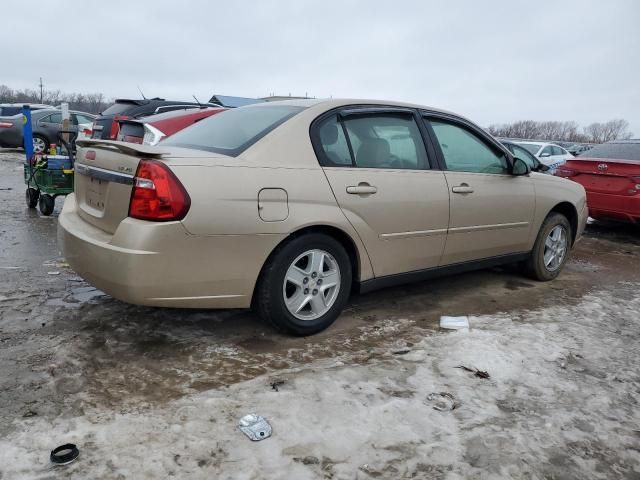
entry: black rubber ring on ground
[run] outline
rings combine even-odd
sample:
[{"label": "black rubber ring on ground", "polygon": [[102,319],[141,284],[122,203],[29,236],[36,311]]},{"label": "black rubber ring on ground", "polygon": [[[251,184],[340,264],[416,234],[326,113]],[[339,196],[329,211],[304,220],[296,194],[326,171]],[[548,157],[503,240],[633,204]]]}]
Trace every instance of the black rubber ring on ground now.
[{"label": "black rubber ring on ground", "polygon": [[[50,462],[60,465],[64,465],[70,463],[78,457],[79,451],[75,444],[65,444],[58,447],[51,451],[50,458]],[[69,450],[69,452],[63,454],[59,454],[59,452],[67,451],[65,450]]]}]

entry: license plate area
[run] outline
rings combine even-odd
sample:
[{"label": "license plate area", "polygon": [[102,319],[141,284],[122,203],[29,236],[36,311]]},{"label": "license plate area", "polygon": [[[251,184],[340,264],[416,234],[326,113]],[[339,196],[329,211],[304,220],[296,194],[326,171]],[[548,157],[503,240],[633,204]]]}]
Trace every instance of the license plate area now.
[{"label": "license plate area", "polygon": [[106,181],[91,177],[88,177],[86,184],[85,201],[88,206],[99,211],[103,211],[105,204],[104,200],[105,198],[105,194],[108,182]]}]

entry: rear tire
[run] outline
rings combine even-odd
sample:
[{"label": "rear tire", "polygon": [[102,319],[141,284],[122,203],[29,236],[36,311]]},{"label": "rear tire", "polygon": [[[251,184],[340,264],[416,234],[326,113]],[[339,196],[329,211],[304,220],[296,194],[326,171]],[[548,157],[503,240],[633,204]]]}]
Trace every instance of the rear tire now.
[{"label": "rear tire", "polygon": [[573,236],[571,226],[567,218],[560,213],[552,212],[545,220],[542,225],[539,232],[533,249],[529,257],[525,262],[525,271],[527,275],[536,280],[543,281],[549,281],[555,279],[560,273],[568,257]]},{"label": "rear tire", "polygon": [[277,330],[300,336],[310,335],[326,329],[337,319],[349,297],[352,283],[351,262],[345,249],[337,240],[324,234],[310,233],[293,238],[275,251],[265,265],[255,294],[255,304],[258,315]]},{"label": "rear tire", "polygon": [[28,208],[33,209],[38,205],[39,193],[39,191],[33,188],[30,187],[26,189],[25,195],[26,203],[28,207]]},{"label": "rear tire", "polygon": [[55,201],[54,197],[48,194],[42,194],[39,199],[39,209],[43,216],[48,216],[53,213],[55,206]]},{"label": "rear tire", "polygon": [[34,154],[43,154],[47,153],[47,149],[49,146],[48,141],[44,136],[37,134],[33,134],[33,150]]}]

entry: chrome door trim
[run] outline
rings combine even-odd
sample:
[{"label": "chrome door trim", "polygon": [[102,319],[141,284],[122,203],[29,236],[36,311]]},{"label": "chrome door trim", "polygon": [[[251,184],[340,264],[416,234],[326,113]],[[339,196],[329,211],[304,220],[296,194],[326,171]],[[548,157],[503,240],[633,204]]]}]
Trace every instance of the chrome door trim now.
[{"label": "chrome door trim", "polygon": [[529,222],[515,222],[511,223],[498,224],[486,225],[481,225],[449,228],[449,233],[456,233],[471,232],[489,230],[496,230],[512,228],[524,228],[529,226]]},{"label": "chrome door trim", "polygon": [[431,236],[442,235],[447,233],[447,229],[434,229],[432,230],[417,231],[401,232],[380,234],[379,237],[384,240],[402,239],[407,238],[416,237]]}]

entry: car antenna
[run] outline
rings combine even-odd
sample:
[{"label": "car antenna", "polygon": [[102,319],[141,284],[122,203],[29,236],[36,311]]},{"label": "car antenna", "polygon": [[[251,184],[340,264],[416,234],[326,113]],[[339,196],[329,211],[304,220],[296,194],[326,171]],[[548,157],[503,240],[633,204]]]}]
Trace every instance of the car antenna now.
[{"label": "car antenna", "polygon": [[137,86],[138,89],[141,95],[144,100],[148,100],[147,99],[139,86]]},{"label": "car antenna", "polygon": [[195,95],[192,94],[192,97],[195,99],[198,104],[200,108],[204,108],[204,105],[201,104]]}]

